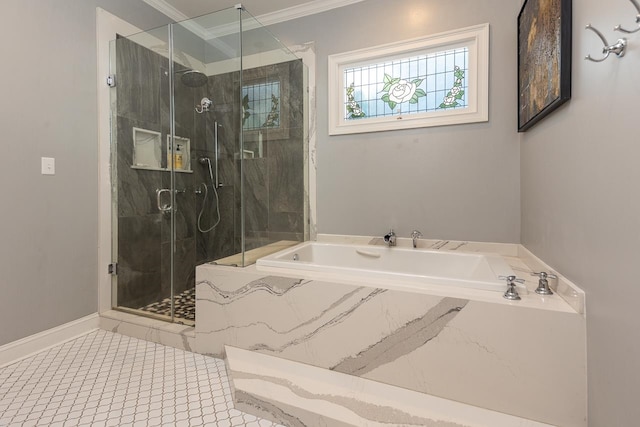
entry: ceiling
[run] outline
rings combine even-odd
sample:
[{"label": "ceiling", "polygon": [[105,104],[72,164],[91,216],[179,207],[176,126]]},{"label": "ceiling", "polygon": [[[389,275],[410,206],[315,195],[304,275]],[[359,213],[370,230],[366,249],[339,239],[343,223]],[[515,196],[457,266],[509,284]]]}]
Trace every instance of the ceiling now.
[{"label": "ceiling", "polygon": [[239,0],[142,0],[176,21],[181,21],[232,7],[241,3],[245,10],[258,19],[263,25],[267,25],[321,12],[359,2],[364,0],[247,0],[243,1]]}]

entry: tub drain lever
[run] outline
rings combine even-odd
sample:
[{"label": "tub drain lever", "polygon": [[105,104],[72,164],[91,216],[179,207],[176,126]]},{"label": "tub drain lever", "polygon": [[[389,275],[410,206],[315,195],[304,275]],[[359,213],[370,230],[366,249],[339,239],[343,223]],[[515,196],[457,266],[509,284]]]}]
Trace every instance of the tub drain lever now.
[{"label": "tub drain lever", "polygon": [[524,279],[520,279],[513,275],[508,276],[499,276],[499,279],[507,281],[507,286],[508,286],[507,290],[503,296],[505,299],[512,300],[519,300],[521,299],[516,289],[515,290],[516,283],[524,283]]}]

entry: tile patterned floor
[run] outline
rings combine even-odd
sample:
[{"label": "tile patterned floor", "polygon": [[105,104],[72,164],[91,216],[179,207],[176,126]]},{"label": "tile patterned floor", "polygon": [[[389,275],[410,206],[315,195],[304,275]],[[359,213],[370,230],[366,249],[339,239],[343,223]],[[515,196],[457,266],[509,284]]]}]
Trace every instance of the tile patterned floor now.
[{"label": "tile patterned floor", "polygon": [[221,426],[273,427],[277,425],[233,409],[230,387],[224,361],[101,330],[77,338],[0,369],[0,426]]},{"label": "tile patterned floor", "polygon": [[[195,288],[191,288],[175,296],[174,299],[175,316],[182,319],[186,319],[191,321],[195,321]],[[171,316],[171,299],[170,297],[158,302],[139,308],[141,310],[165,316]]]}]

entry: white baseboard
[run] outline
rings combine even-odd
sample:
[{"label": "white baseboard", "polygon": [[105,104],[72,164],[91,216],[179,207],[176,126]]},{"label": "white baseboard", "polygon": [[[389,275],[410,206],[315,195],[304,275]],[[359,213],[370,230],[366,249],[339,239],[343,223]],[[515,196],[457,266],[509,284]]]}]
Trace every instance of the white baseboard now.
[{"label": "white baseboard", "polygon": [[99,316],[97,312],[92,314],[68,323],[59,326],[21,339],[4,345],[0,347],[0,368],[4,367],[46,349],[88,333],[99,328]]}]

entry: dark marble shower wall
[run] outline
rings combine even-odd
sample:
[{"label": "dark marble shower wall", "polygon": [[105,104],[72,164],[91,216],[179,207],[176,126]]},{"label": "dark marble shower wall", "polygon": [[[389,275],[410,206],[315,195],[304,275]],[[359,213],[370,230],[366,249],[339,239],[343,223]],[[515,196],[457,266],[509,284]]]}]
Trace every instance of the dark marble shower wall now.
[{"label": "dark marble shower wall", "polygon": [[[233,155],[239,151],[240,105],[239,72],[209,77],[208,84],[198,89],[183,86],[178,76],[175,80],[175,135],[191,139],[191,173],[176,173],[175,244],[171,246],[171,216],[157,211],[156,189],[171,188],[171,175],[170,171],[133,169],[133,126],[161,133],[162,167],[167,167],[166,141],[170,130],[169,63],[166,58],[125,38],[117,40],[117,136],[118,292],[118,306],[138,308],[169,296],[172,249],[174,262],[174,293],[178,293],[195,286],[195,265],[236,254],[241,250],[240,217],[240,160]],[[264,132],[266,157],[245,161],[245,174],[247,249],[284,238],[302,240],[304,225],[302,94],[302,65],[299,60],[276,66],[262,67],[263,71],[245,71],[245,75],[273,76],[286,68],[289,79],[283,83],[289,95],[281,102],[290,106],[284,123],[288,122],[286,136],[281,132],[272,139],[270,130]],[[217,219],[212,185],[208,168],[197,161],[202,157],[208,157],[214,162],[214,131],[216,120],[219,125],[220,156],[219,169],[221,186],[218,190],[221,221],[213,230],[205,233],[198,231],[198,217],[204,202],[205,206],[200,222],[201,228],[208,229]],[[205,95],[214,101],[214,108],[209,113],[197,114],[193,109]],[[209,195],[205,203],[203,194],[195,194],[207,184]],[[183,65],[175,64],[177,70],[185,69]]]},{"label": "dark marble shower wall", "polygon": [[[216,118],[221,125],[220,144],[223,155],[221,175],[224,183],[234,183],[235,225],[234,242],[235,252],[241,252],[241,203],[245,205],[245,249],[248,250],[282,240],[303,241],[305,228],[304,167],[304,88],[303,65],[301,60],[244,70],[242,76],[242,85],[252,85],[280,80],[280,127],[243,131],[244,148],[256,152],[256,158],[244,159],[244,195],[239,191],[240,185],[239,135],[242,110],[240,91],[240,72],[211,76],[209,87],[214,98]],[[257,157],[258,133],[262,133],[263,157]]]},{"label": "dark marble shower wall", "polygon": [[[171,237],[171,216],[159,212],[156,201],[156,189],[171,188],[171,175],[169,171],[133,169],[133,126],[161,133],[161,167],[167,168],[166,140],[170,130],[169,101],[169,63],[167,59],[125,38],[118,38],[116,51],[117,81],[117,155],[118,271],[118,306],[137,308],[170,296],[171,277],[170,273],[172,252]],[[175,173],[176,188],[187,190],[176,195],[174,260],[175,290],[176,294],[194,285],[195,247],[196,230],[194,216],[196,197],[194,193],[191,174]],[[203,138],[204,130],[198,133],[196,123],[190,112],[195,104],[194,99],[200,99],[204,89],[181,88],[177,81],[175,102],[176,110],[176,135],[189,138],[192,145],[198,143],[198,137]]]}]

